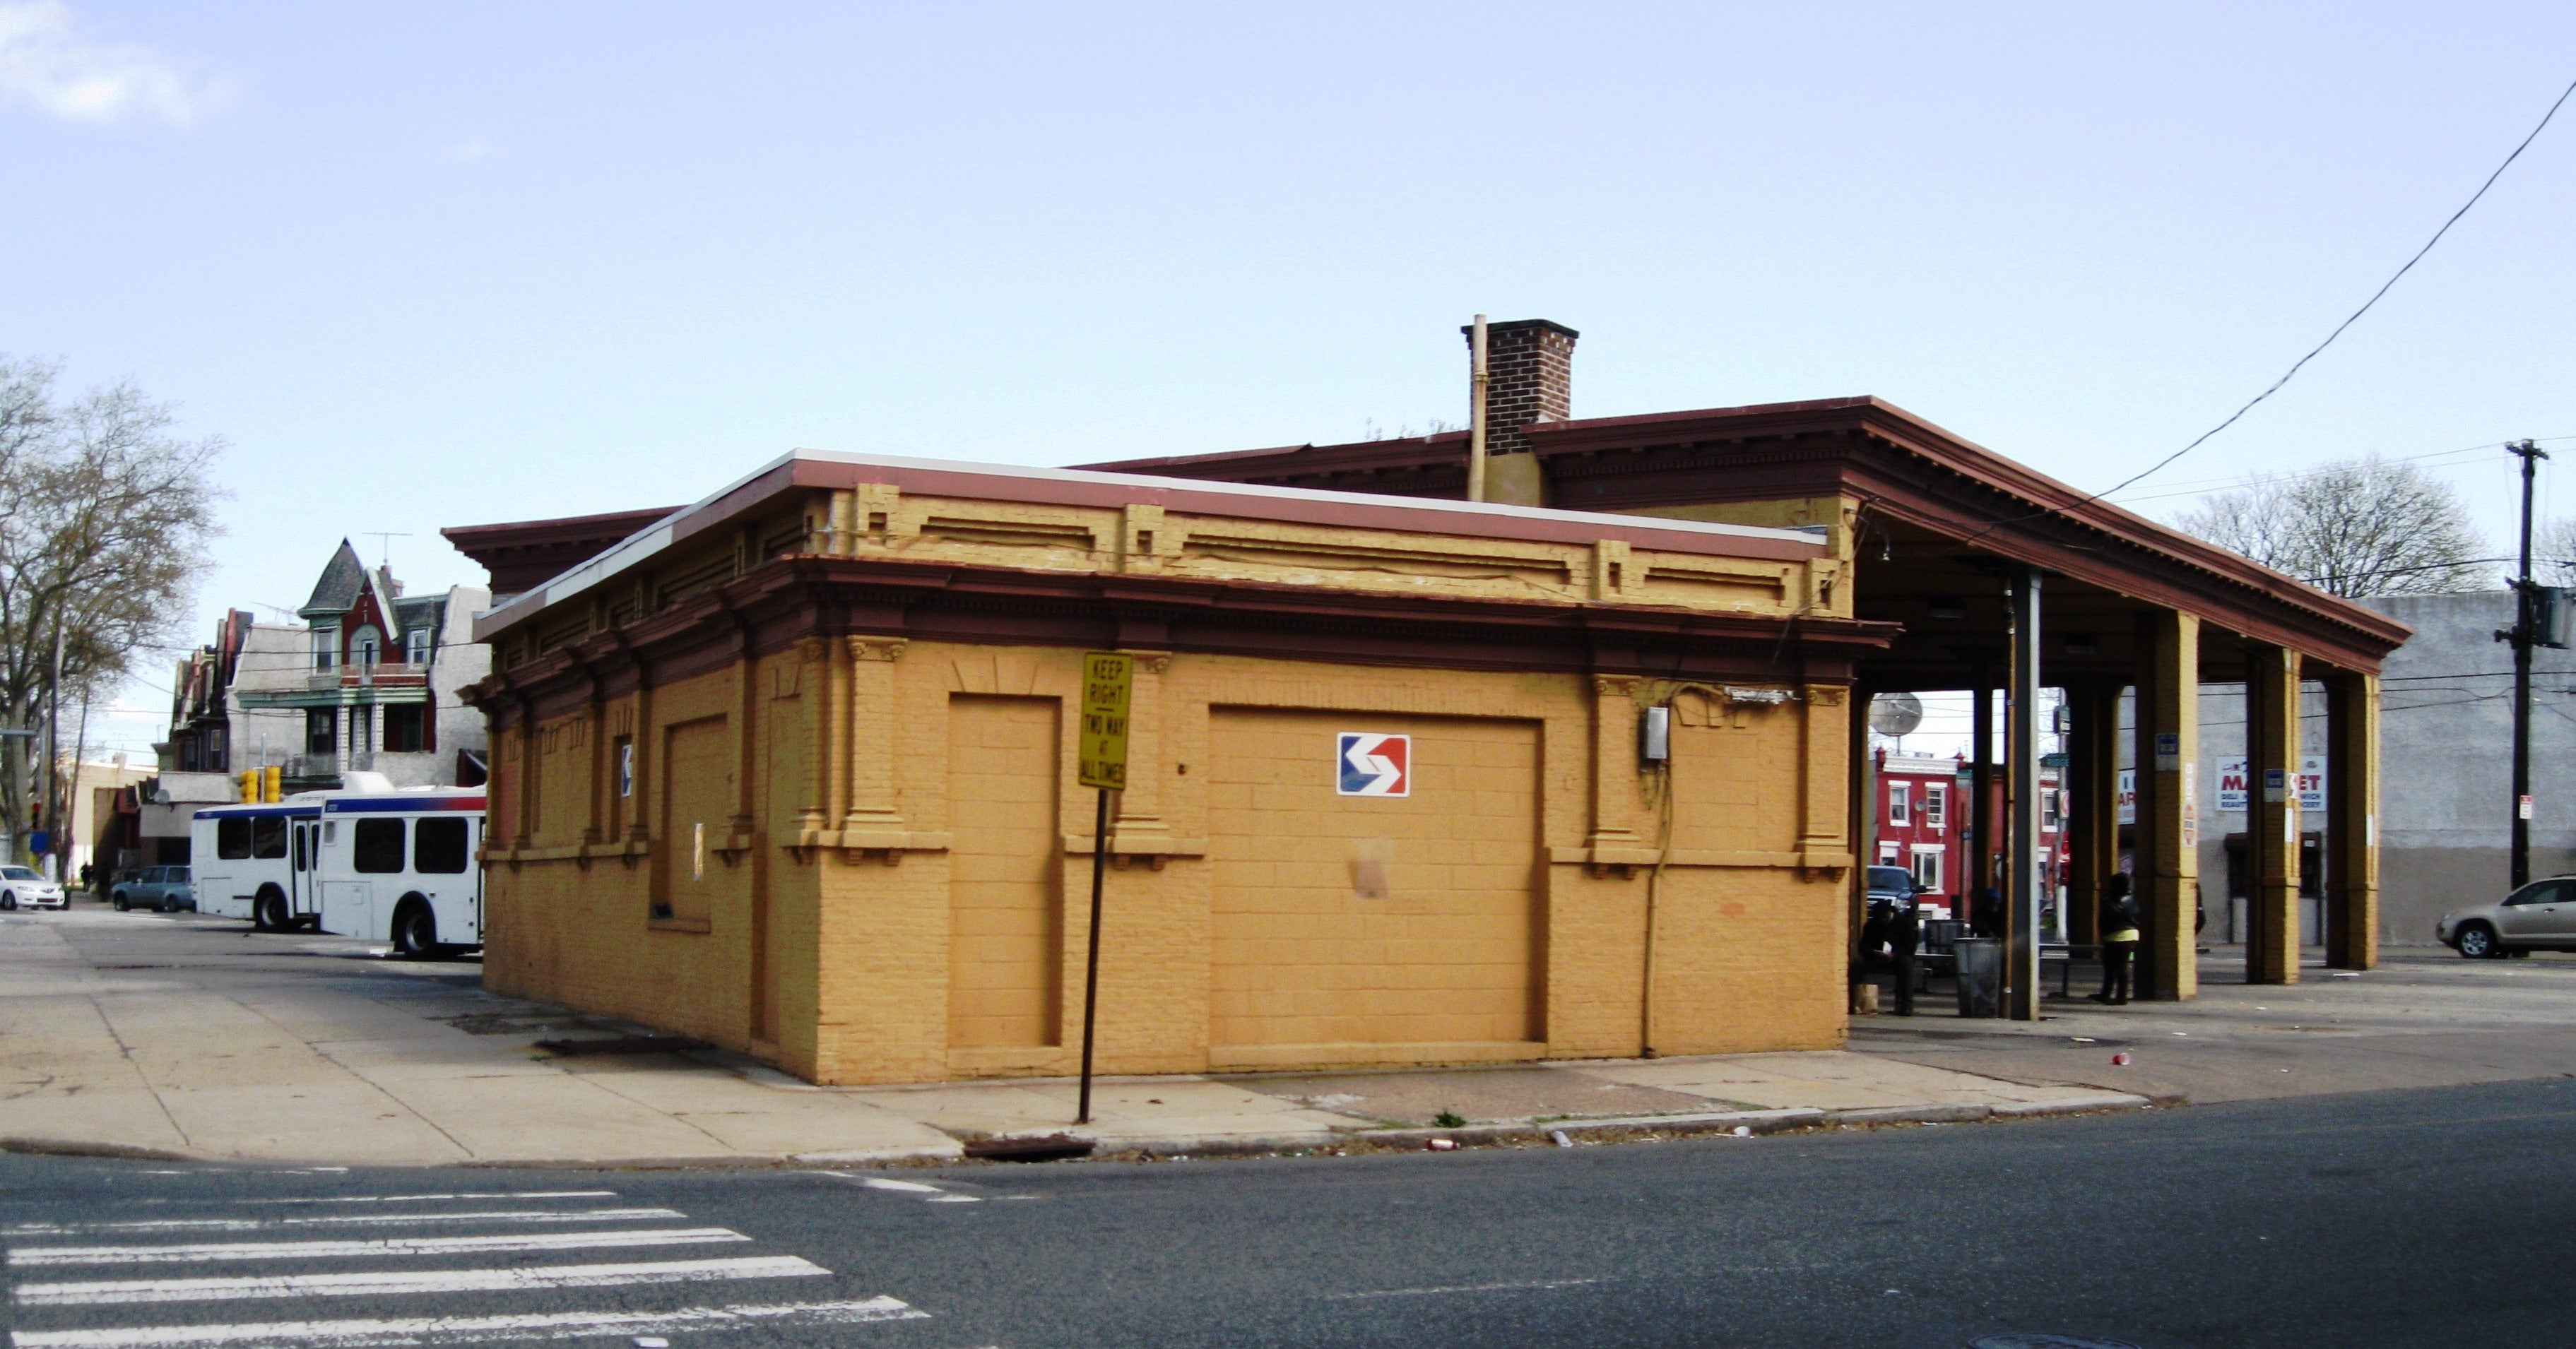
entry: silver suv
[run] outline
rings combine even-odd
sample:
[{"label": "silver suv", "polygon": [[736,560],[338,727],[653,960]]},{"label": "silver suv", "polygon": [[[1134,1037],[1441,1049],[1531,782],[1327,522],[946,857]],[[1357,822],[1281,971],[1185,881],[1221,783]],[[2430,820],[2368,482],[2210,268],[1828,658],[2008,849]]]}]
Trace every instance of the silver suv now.
[{"label": "silver suv", "polygon": [[2527,954],[2533,950],[2576,950],[2576,877],[2562,876],[2532,882],[2497,902],[2447,913],[2436,924],[2436,938],[2468,958],[2478,959]]}]

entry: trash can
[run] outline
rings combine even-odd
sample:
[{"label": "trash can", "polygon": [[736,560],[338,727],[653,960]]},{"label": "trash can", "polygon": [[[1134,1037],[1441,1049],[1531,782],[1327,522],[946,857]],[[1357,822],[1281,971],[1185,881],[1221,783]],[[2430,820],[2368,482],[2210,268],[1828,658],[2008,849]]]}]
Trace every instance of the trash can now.
[{"label": "trash can", "polygon": [[2001,1001],[2004,979],[2004,941],[1996,938],[1962,938],[1955,941],[1956,977],[1960,1017],[1965,1018],[1996,1018],[2002,1015]]}]

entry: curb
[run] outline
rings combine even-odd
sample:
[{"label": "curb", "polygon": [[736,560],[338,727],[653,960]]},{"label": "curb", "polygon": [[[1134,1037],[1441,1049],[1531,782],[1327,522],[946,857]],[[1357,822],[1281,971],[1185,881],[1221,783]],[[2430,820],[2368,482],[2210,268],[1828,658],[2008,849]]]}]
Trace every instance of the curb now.
[{"label": "curb", "polygon": [[1834,1125],[1853,1127],[1959,1123],[2115,1112],[2150,1108],[2157,1104],[2146,1097],[2123,1093],[2099,1093],[2050,1101],[2002,1104],[1944,1104],[1836,1110],[1802,1108],[1469,1125],[1451,1129],[1405,1127],[1220,1138],[1192,1137],[1098,1137],[1096,1155],[1131,1151],[1152,1156],[1240,1157],[1357,1144],[1421,1147],[1438,1138],[1468,1146],[1547,1140],[1557,1131],[1576,1138],[1643,1132],[1674,1136],[1733,1133],[1740,1128],[1756,1136]]},{"label": "curb", "polygon": [[[1418,1151],[1437,1138],[1467,1147],[1548,1142],[1554,1133],[1608,1143],[1633,1134],[1673,1137],[1736,1133],[1757,1136],[1832,1126],[1863,1127],[1958,1123],[2134,1111],[2180,1103],[2131,1094],[2103,1092],[2056,1100],[1995,1105],[1947,1104],[1831,1110],[1802,1108],[1481,1124],[1452,1129],[1400,1127],[1228,1136],[1095,1136],[1095,1159],[1125,1152],[1153,1157],[1243,1158],[1363,1144]],[[781,1154],[734,1154],[596,1159],[556,1158],[474,1159],[440,1163],[376,1163],[390,1167],[420,1166],[491,1170],[694,1170],[958,1164],[966,1161],[962,1144],[952,1138],[942,1145]],[[113,1143],[0,1136],[0,1153],[104,1158],[242,1167],[298,1165],[289,1159],[222,1157]]]},{"label": "curb", "polygon": [[48,1156],[94,1157],[167,1162],[197,1162],[201,1159],[191,1154],[162,1149],[102,1142],[21,1137],[0,1138],[0,1153]]}]

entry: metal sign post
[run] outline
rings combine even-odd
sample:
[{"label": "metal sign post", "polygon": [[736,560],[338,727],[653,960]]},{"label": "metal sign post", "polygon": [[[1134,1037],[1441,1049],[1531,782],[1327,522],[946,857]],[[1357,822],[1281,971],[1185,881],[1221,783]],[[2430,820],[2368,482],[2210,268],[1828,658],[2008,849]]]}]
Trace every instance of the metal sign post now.
[{"label": "metal sign post", "polygon": [[1093,1068],[1105,866],[1111,818],[1111,792],[1124,789],[1127,768],[1129,713],[1133,681],[1133,657],[1119,653],[1093,652],[1085,653],[1078,759],[1078,782],[1098,789],[1095,825],[1079,1100],[1076,1124],[1089,1124]]}]

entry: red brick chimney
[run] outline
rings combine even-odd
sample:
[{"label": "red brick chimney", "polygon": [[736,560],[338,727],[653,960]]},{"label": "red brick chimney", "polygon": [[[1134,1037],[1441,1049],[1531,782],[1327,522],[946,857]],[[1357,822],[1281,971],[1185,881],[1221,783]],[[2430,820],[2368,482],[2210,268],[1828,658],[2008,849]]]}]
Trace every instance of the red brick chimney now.
[{"label": "red brick chimney", "polygon": [[[1549,320],[1537,319],[1487,324],[1489,388],[1487,404],[1488,501],[1543,504],[1543,477],[1529,459],[1494,466],[1493,459],[1527,454],[1531,447],[1523,429],[1536,422],[1571,418],[1571,358],[1578,331]],[[1461,328],[1472,345],[1473,328]]]}]

